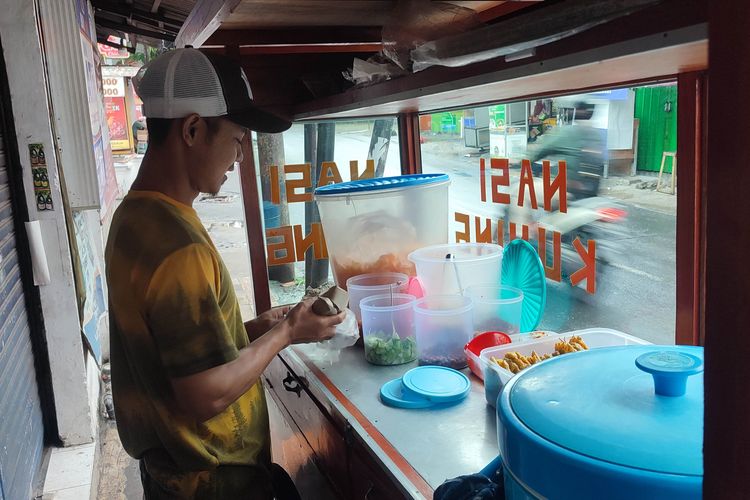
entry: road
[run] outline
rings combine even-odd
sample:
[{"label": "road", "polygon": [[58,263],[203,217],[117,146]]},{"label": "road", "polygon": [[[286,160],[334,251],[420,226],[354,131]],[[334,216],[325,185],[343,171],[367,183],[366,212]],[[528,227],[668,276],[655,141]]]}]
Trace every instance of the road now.
[{"label": "road", "polygon": [[[598,290],[593,296],[580,289],[548,280],[548,298],[546,310],[540,327],[561,332],[593,327],[605,327],[617,329],[657,343],[674,343],[675,305],[675,216],[641,207],[636,198],[620,201],[628,212],[626,236],[619,241],[620,257],[605,268],[597,284]],[[247,254],[238,176],[236,172],[230,174],[221,194],[227,197],[221,201],[204,201],[196,204],[196,208],[222,251],[233,274],[247,292],[250,273],[246,260]],[[479,203],[478,172],[479,159],[458,154],[448,146],[425,146],[422,153],[424,170],[445,172],[452,176],[451,193],[452,209],[482,215],[488,205]],[[348,179],[348,161],[358,159],[363,170],[369,144],[369,134],[355,132],[337,135],[334,158],[344,179]],[[296,126],[285,135],[286,164],[303,163],[303,140],[301,126]],[[392,142],[385,175],[397,174],[399,170],[399,155]],[[304,203],[290,206],[291,224],[301,224],[304,220]],[[287,292],[288,296],[300,295],[304,291],[299,288]]]}]

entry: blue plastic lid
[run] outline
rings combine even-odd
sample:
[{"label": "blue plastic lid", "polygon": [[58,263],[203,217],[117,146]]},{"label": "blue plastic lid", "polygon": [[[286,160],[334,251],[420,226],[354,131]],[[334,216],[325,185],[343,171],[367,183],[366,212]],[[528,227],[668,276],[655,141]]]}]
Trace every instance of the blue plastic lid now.
[{"label": "blue plastic lid", "polygon": [[437,405],[434,402],[408,391],[403,391],[402,378],[397,378],[385,383],[380,390],[381,401],[386,405],[398,408],[412,409],[429,408]]},{"label": "blue plastic lid", "polygon": [[340,195],[345,194],[360,193],[426,185],[450,181],[448,174],[418,174],[411,175],[365,179],[328,185],[315,189],[315,196]]},{"label": "blue plastic lid", "polygon": [[[701,373],[703,350],[699,347],[671,346],[625,346],[604,348],[564,355],[525,370],[505,388],[501,398],[509,398],[509,410],[526,429],[522,433],[528,432],[547,441],[545,448],[557,447],[600,463],[604,469],[614,465],[641,470],[639,474],[659,473],[686,476],[702,476],[703,414],[703,377]],[[636,358],[640,365],[680,373],[686,378],[686,393],[678,398],[656,393],[654,379],[636,366]],[[536,464],[540,471],[562,465],[543,463]],[[577,459],[566,459],[568,464]],[[686,371],[695,374],[688,377]]]},{"label": "blue plastic lid", "polygon": [[410,392],[434,402],[441,403],[458,402],[467,396],[471,387],[471,382],[465,374],[451,368],[439,366],[421,366],[412,369],[403,375],[402,382],[405,389],[403,392]]},{"label": "blue plastic lid", "polygon": [[532,245],[521,239],[517,239],[510,242],[504,249],[501,270],[501,284],[517,288],[523,292],[523,298],[520,328],[521,333],[535,330],[543,317],[546,304],[546,277],[544,267],[536,251]]}]

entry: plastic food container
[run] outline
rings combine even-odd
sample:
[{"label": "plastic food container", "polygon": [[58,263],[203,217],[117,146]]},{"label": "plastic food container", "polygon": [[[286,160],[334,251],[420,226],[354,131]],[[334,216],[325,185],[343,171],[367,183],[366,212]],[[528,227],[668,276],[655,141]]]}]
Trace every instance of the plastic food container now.
[{"label": "plastic food container", "polygon": [[434,295],[458,295],[471,286],[483,284],[499,284],[503,250],[501,246],[487,243],[465,243],[459,244],[436,245],[419,249],[409,254],[409,260],[415,264],[417,274],[424,290],[425,296]]},{"label": "plastic food container", "polygon": [[596,349],[564,355],[530,367],[508,382],[498,399],[497,432],[500,455],[503,462],[506,498],[521,499],[553,498],[561,500],[630,500],[640,498],[675,500],[696,500],[702,498],[703,460],[703,347],[631,345]]},{"label": "plastic food container", "polygon": [[360,302],[362,314],[362,326],[365,350],[365,357],[368,362],[379,365],[396,365],[411,362],[417,358],[417,346],[414,321],[414,297],[407,294],[384,294],[367,297]]},{"label": "plastic food container", "polygon": [[472,302],[469,297],[455,295],[453,296],[435,296],[422,298],[414,303],[414,308],[417,344],[418,360],[420,365],[436,365],[459,369],[467,367],[467,362],[463,349],[466,343],[473,337]]},{"label": "plastic food container", "polygon": [[344,289],[349,277],[376,272],[398,272],[413,276],[415,272],[414,265],[406,258],[415,249],[448,241],[448,192],[450,181],[446,174],[422,174],[416,175],[371,179],[329,185],[315,189],[315,198],[320,214],[336,284]]},{"label": "plastic food container", "polygon": [[524,293],[520,290],[514,287],[499,285],[479,285],[468,288],[466,292],[472,299],[474,303],[474,326],[476,331],[501,331],[510,335],[519,333],[521,321]]},{"label": "plastic food container", "polygon": [[359,323],[361,324],[362,318],[360,307],[361,300],[369,296],[394,293],[405,293],[409,285],[409,277],[402,273],[372,273],[352,277],[347,280],[346,285],[349,295],[349,307],[354,313]]},{"label": "plastic food container", "polygon": [[512,338],[503,332],[493,331],[488,331],[479,334],[476,336],[464,346],[464,350],[469,368],[478,378],[484,379],[483,371],[479,356],[484,349],[497,346],[512,343]]},{"label": "plastic food container", "polygon": [[597,328],[569,332],[562,334],[550,334],[537,340],[531,339],[525,342],[509,344],[483,350],[480,354],[480,360],[484,370],[484,383],[485,397],[488,404],[495,407],[499,393],[508,382],[513,378],[515,374],[501,367],[492,361],[492,357],[503,358],[507,352],[518,352],[526,356],[530,355],[534,351],[541,356],[553,352],[555,343],[562,338],[567,339],[573,336],[580,336],[590,349],[602,347],[649,344],[649,342],[615,330]]}]

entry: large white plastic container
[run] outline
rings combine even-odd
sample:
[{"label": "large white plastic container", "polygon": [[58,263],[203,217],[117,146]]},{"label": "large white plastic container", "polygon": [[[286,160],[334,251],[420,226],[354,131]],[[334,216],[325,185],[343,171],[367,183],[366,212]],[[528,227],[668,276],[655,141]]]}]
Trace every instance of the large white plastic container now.
[{"label": "large white plastic container", "polygon": [[562,338],[568,339],[573,336],[580,336],[590,349],[594,348],[630,345],[646,345],[651,343],[638,338],[612,329],[596,328],[587,329],[552,335],[548,335],[542,338],[525,342],[507,344],[483,350],[480,354],[480,362],[484,369],[484,380],[485,396],[487,403],[494,407],[496,406],[497,398],[502,389],[515,374],[501,367],[492,361],[492,357],[503,358],[506,353],[514,351],[527,356],[534,351],[540,356],[553,352],[555,343]]},{"label": "large white plastic container", "polygon": [[363,180],[329,185],[316,189],[315,198],[320,214],[328,251],[332,264],[334,277],[338,286],[345,288],[347,280],[353,276],[378,272],[400,272],[411,276],[415,276],[415,268],[408,258],[409,253],[418,248],[448,242],[448,192],[450,181],[446,174],[421,174],[415,175]]},{"label": "large white plastic container", "polygon": [[434,245],[416,250],[409,255],[409,259],[416,265],[416,271],[423,288],[425,296],[434,295],[460,295],[470,286],[489,284],[499,284],[500,280],[503,249],[500,245],[485,243],[462,243],[458,244]]},{"label": "large white plastic container", "polygon": [[467,360],[463,350],[465,345],[473,336],[472,302],[470,298],[457,295],[442,295],[422,298],[414,303],[414,308],[417,344],[418,360],[420,365],[432,365],[445,366],[456,369],[466,368]]}]

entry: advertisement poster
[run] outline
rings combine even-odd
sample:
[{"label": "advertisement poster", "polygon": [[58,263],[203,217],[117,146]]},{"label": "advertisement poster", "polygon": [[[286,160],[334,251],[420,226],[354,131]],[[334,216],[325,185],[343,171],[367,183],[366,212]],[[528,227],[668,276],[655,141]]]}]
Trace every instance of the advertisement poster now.
[{"label": "advertisement poster", "polygon": [[94,145],[94,152],[97,171],[97,176],[99,184],[99,190],[101,209],[101,217],[104,218],[112,206],[118,192],[118,187],[108,133],[105,129],[103,136],[98,138]]},{"label": "advertisement poster", "polygon": [[128,129],[128,123],[124,97],[104,97],[106,119],[109,131],[111,149],[115,151],[122,150],[129,150],[131,146]]},{"label": "advertisement poster", "polygon": [[130,149],[130,136],[128,133],[128,117],[125,111],[125,97],[104,97],[104,109],[107,116],[107,126],[109,129],[109,143],[113,151],[118,151],[126,149]]},{"label": "advertisement poster", "polygon": [[101,361],[101,344],[98,333],[98,326],[101,316],[107,313],[102,284],[102,273],[97,261],[93,242],[90,235],[90,231],[87,231],[85,215],[81,212],[74,212],[73,216],[82,283],[80,288],[79,295],[82,328],[97,361]]}]

